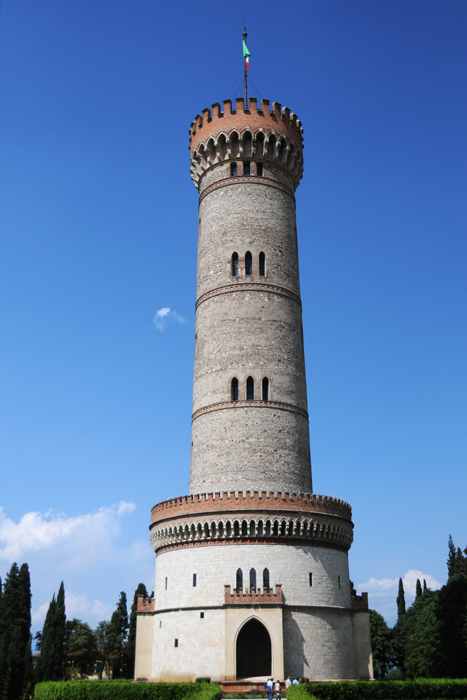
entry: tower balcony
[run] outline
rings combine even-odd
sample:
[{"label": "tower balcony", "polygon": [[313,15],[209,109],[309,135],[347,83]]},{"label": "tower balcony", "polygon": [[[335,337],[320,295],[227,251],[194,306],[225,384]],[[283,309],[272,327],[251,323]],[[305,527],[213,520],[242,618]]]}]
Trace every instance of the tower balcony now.
[{"label": "tower balcony", "polygon": [[156,505],[152,510],[151,541],[154,551],[169,549],[217,544],[252,543],[272,542],[281,544],[321,546],[348,551],[353,539],[353,528],[350,505],[343,501],[314,494],[289,494],[261,492],[232,492],[230,493],[200,494],[169,500]]}]

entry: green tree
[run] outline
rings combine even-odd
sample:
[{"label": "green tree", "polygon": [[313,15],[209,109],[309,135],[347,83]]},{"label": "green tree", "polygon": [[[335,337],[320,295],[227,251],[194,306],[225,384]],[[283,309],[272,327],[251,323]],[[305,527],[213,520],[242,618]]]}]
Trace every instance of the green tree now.
[{"label": "green tree", "polygon": [[449,535],[448,544],[448,557],[447,561],[448,573],[448,579],[459,574],[463,574],[467,575],[467,546],[463,553],[460,547],[455,547],[451,535]]},{"label": "green tree", "polygon": [[125,592],[121,592],[117,607],[112,615],[109,627],[107,633],[108,657],[111,663],[112,671],[112,678],[124,678],[127,676],[128,662],[128,658],[126,646],[127,634],[129,626],[127,607],[127,600]]},{"label": "green tree", "polygon": [[396,600],[397,604],[397,610],[398,618],[405,614],[406,610],[405,599],[405,594],[404,590],[403,581],[400,577],[399,582],[398,596]]},{"label": "green tree", "polygon": [[398,593],[396,601],[397,605],[398,618],[396,624],[393,629],[393,640],[395,663],[400,670],[402,677],[405,677],[406,670],[405,667],[405,653],[406,631],[406,611],[404,585],[401,577],[399,581]]},{"label": "green tree", "polygon": [[110,625],[110,621],[100,621],[94,633],[97,646],[97,659],[96,670],[98,677],[102,679],[103,675],[107,676],[111,676],[111,668],[109,656],[109,647],[108,636]]},{"label": "green tree", "polygon": [[52,676],[54,641],[54,625],[56,604],[55,593],[54,593],[48,609],[46,615],[43,628],[40,633],[40,655],[38,659],[35,671],[36,682],[40,682],[50,680],[58,680]]},{"label": "green tree", "polygon": [[422,596],[422,588],[421,583],[419,579],[417,579],[416,584],[416,598]]},{"label": "green tree", "polygon": [[439,625],[440,653],[439,663],[435,671],[437,677],[462,678],[467,676],[467,658],[464,634],[464,627],[467,611],[467,576],[462,573],[450,577],[447,583],[437,594],[437,604],[436,613]]},{"label": "green tree", "polygon": [[392,631],[388,626],[382,615],[374,610],[369,610],[371,640],[373,660],[374,677],[380,680],[384,680],[387,673],[394,664],[394,657],[393,636]]},{"label": "green tree", "polygon": [[61,583],[57,597],[53,596],[46,617],[41,635],[40,646],[40,655],[36,669],[36,681],[58,681],[64,679],[64,651],[66,627],[65,602],[65,594],[63,581]]},{"label": "green tree", "polygon": [[77,619],[66,621],[65,632],[64,659],[65,659],[65,675],[67,679],[84,678],[93,675],[98,657],[98,652],[95,634],[88,624]]},{"label": "green tree", "polygon": [[137,603],[138,596],[148,597],[148,593],[146,587],[143,583],[139,583],[135,591],[130,613],[128,638],[127,647],[128,666],[127,671],[127,678],[134,678],[135,668],[136,641]]},{"label": "green tree", "polygon": [[15,700],[26,692],[33,693],[32,682],[31,635],[30,631],[31,621],[31,594],[29,569],[27,564],[23,564],[20,569],[14,562],[6,578],[0,601],[0,672],[2,700]]},{"label": "green tree", "polygon": [[439,661],[440,646],[439,631],[439,621],[436,613],[438,592],[428,591],[423,595],[417,596],[414,602],[405,615],[405,643],[404,664],[407,675],[411,677],[431,677],[435,674]]}]

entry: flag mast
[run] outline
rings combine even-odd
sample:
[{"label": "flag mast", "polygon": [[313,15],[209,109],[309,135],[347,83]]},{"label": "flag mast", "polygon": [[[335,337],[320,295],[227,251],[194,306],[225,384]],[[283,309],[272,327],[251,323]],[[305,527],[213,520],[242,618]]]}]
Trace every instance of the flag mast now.
[{"label": "flag mast", "polygon": [[[246,37],[247,39],[246,25],[244,25],[243,39],[244,55],[244,87],[245,105],[245,109],[248,109],[248,98],[247,81],[248,61],[249,53],[246,47]],[[246,53],[245,51],[246,48]]]}]

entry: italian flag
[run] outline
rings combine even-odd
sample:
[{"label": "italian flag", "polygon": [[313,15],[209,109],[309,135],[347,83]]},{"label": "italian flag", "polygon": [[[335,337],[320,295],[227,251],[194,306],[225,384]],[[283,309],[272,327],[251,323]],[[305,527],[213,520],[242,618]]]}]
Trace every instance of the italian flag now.
[{"label": "italian flag", "polygon": [[249,58],[251,55],[246,45],[245,41],[243,41],[243,54],[245,61],[245,70],[248,71],[249,67]]}]

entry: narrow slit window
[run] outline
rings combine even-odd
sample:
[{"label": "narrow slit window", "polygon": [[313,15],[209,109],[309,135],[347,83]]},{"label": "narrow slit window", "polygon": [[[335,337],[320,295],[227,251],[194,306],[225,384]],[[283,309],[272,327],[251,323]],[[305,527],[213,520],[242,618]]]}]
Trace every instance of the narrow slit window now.
[{"label": "narrow slit window", "polygon": [[165,577],[165,590],[167,590],[168,579],[169,578]]},{"label": "narrow slit window", "polygon": [[193,573],[193,587],[196,587],[197,585],[197,574],[195,573]]},{"label": "narrow slit window", "polygon": [[264,377],[262,381],[262,400],[264,401],[268,401],[269,399],[269,381],[267,377]]},{"label": "narrow slit window", "polygon": [[261,163],[257,163],[257,175],[258,177],[262,177],[263,175],[263,164]]},{"label": "narrow slit window", "polygon": [[236,573],[236,589],[238,590],[242,590],[243,588],[243,573],[241,569],[239,568]]},{"label": "narrow slit window", "polygon": [[159,626],[161,629],[162,624],[161,620]]},{"label": "narrow slit window", "polygon": [[246,399],[249,400],[254,400],[254,381],[252,377],[251,376],[247,378],[246,387]]},{"label": "narrow slit window", "polygon": [[238,388],[238,379],[234,377],[232,380],[231,385],[231,400],[234,401],[238,401],[238,397],[239,393]]},{"label": "narrow slit window", "polygon": [[250,589],[256,590],[256,571],[253,567],[251,570],[250,568]]},{"label": "narrow slit window", "polygon": [[265,276],[265,254],[266,253],[262,252],[259,255],[259,275],[261,276]]},{"label": "narrow slit window", "polygon": [[175,642],[174,645],[176,647],[178,647],[178,638],[177,638],[173,641]]},{"label": "narrow slit window", "polygon": [[243,165],[243,172],[244,176],[249,176],[251,171],[250,163],[249,162],[245,162]]},{"label": "narrow slit window", "polygon": [[267,591],[269,591],[270,587],[270,577],[269,570],[270,569],[266,568],[263,571],[263,589]]},{"label": "narrow slit window", "polygon": [[311,571],[309,574],[309,586],[312,587],[313,585],[313,575]]},{"label": "narrow slit window", "polygon": [[338,587],[340,590],[341,586],[341,578],[339,574],[338,576]]},{"label": "narrow slit window", "polygon": [[238,275],[239,268],[238,259],[238,255],[235,251],[232,256],[231,268],[232,272],[232,276],[237,277]]},{"label": "narrow slit window", "polygon": [[237,175],[237,164],[235,163],[231,163],[230,169],[231,173],[231,177],[236,177]]},{"label": "narrow slit window", "polygon": [[204,612],[200,612],[200,618],[203,619],[204,619]]},{"label": "narrow slit window", "polygon": [[245,255],[245,274],[246,276],[250,276],[253,274],[252,269],[252,256],[251,252],[248,251]]}]

